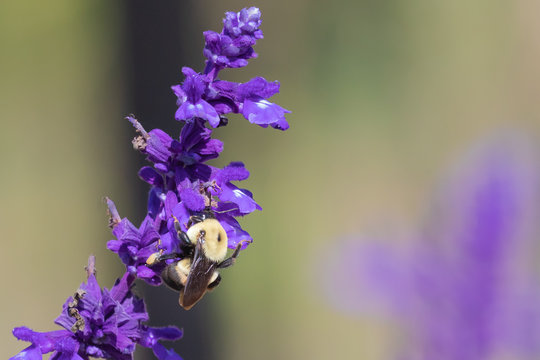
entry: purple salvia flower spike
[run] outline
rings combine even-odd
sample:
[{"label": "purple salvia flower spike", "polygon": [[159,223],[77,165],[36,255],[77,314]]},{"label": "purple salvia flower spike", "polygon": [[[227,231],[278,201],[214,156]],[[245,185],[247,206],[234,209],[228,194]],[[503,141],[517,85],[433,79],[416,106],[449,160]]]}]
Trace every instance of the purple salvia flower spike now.
[{"label": "purple salvia flower spike", "polygon": [[238,187],[231,182],[248,179],[249,173],[241,162],[234,162],[222,169],[206,164],[207,161],[218,157],[223,150],[223,142],[212,138],[212,129],[206,127],[206,122],[213,128],[227,125],[229,121],[224,115],[231,113],[241,114],[252,123],[284,130],[289,127],[283,115],[289,111],[266,100],[279,91],[279,82],[269,82],[259,76],[244,84],[240,84],[216,79],[220,69],[246,66],[249,59],[257,56],[253,49],[257,40],[262,38],[260,10],[253,7],[226,13],[222,33],[204,32],[206,43],[203,52],[207,59],[205,72],[201,74],[188,67],[182,69],[184,83],[171,87],[177,98],[178,109],[174,117],[183,123],[179,138],[175,139],[161,129],[146,130],[133,115],[126,117],[138,134],[132,141],[134,148],[144,154],[152,166],[143,166],[138,173],[139,177],[150,185],[147,213],[140,226],[136,226],[126,218],[121,218],[114,202],[106,197],[110,227],[116,239],[107,242],[107,248],[117,254],[126,267],[126,272],[110,290],[100,287],[96,279],[95,260],[92,255],[86,268],[87,279],[72,297],[68,298],[55,322],[66,329],[42,333],[24,327],[14,328],[13,333],[16,338],[32,344],[11,359],[36,360],[49,353],[52,360],[80,360],[94,358],[130,360],[137,344],[151,349],[159,360],[182,360],[178,355],[161,344],[160,340],[178,340],[183,332],[174,327],[154,328],[144,324],[149,318],[143,301],[131,292],[135,279],[139,278],[152,285],[161,285],[160,274],[167,264],[158,260],[158,264],[146,263],[153,256],[173,253],[175,257],[190,256],[190,252],[180,245],[176,221],[180,222],[180,229],[186,231],[192,215],[214,215],[228,235],[227,247],[236,248],[240,243],[243,250],[253,240],[241,227],[236,218],[261,209],[250,191]]}]

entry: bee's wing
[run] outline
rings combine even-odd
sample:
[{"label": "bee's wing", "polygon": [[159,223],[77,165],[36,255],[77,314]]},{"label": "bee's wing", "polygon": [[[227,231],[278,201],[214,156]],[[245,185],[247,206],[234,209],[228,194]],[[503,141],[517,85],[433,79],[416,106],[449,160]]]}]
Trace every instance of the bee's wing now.
[{"label": "bee's wing", "polygon": [[180,304],[184,309],[188,310],[203,297],[208,288],[209,283],[217,267],[216,263],[207,259],[204,255],[199,241],[196,246],[195,252],[191,268],[184,288],[180,298]]}]

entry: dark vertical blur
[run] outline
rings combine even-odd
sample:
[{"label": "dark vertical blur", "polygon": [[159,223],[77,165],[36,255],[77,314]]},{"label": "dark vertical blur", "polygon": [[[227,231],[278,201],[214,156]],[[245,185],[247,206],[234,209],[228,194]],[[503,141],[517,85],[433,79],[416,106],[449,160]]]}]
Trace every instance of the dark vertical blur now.
[{"label": "dark vertical blur", "polygon": [[[125,72],[127,88],[127,107],[143,125],[146,129],[161,128],[174,137],[178,136],[180,124],[173,120],[176,109],[176,99],[169,87],[181,81],[181,67],[192,63],[200,58],[201,46],[194,39],[201,40],[202,36],[195,25],[197,17],[192,3],[185,1],[170,0],[157,2],[140,0],[124,0],[123,5],[126,16],[124,39],[122,43],[127,47],[124,52],[125,56]],[[176,325],[184,330],[184,338],[173,345],[174,349],[185,359],[215,359],[213,348],[207,340],[213,338],[213,325],[215,321],[210,322],[212,310],[208,301],[204,301],[188,312],[181,309],[178,303],[178,295],[164,286],[157,288],[151,287],[141,283],[151,320],[151,325],[156,326]],[[148,190],[148,186],[140,180],[132,195],[140,200],[138,214],[144,215],[146,204],[143,200]],[[150,350],[141,348],[137,353],[138,358],[155,358]],[[137,168],[144,164],[144,159],[134,153],[133,158],[138,159]],[[165,344],[168,348],[172,344]]]}]

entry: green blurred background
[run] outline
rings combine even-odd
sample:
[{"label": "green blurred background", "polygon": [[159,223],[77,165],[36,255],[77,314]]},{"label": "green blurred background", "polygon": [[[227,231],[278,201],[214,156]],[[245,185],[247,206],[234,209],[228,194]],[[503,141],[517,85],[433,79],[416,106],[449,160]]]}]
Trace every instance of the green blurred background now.
[{"label": "green blurred background", "polygon": [[[253,5],[262,8],[264,37],[254,49],[260,54],[246,69],[224,72],[221,78],[243,82],[257,75],[282,82],[281,93],[272,100],[293,111],[288,118],[292,128],[284,133],[254,126],[236,116],[214,135],[225,142],[225,152],[213,163],[222,167],[231,161],[244,161],[252,176],[245,184],[265,210],[245,218],[242,223],[255,240],[233,268],[224,273],[222,286],[187,314],[176,306],[176,295],[166,289],[139,288],[150,295],[150,315],[160,302],[170,307],[169,313],[156,316],[162,326],[171,318],[186,331],[177,351],[186,359],[319,359],[338,358],[387,359],[396,335],[392,321],[347,316],[330,307],[322,297],[314,274],[325,266],[324,252],[340,234],[419,227],[437,177],[462,149],[495,129],[517,128],[540,136],[540,42],[539,3],[524,1],[318,1],[158,1],[7,1],[0,2],[0,137],[2,173],[0,191],[3,291],[0,301],[1,324],[0,357],[8,358],[27,346],[11,336],[12,327],[24,325],[42,332],[57,329],[53,322],[65,301],[85,278],[84,265],[90,252],[97,256],[98,280],[109,288],[124,269],[115,255],[106,251],[105,242],[111,239],[102,198],[108,196],[115,200],[121,214],[138,224],[143,217],[147,187],[135,176],[143,157],[131,149],[132,128],[122,117],[133,112],[147,129],[160,126],[177,135],[180,125],[174,121],[175,99],[168,86],[179,83],[183,64],[203,70],[203,30],[220,30],[223,12]],[[144,359],[149,353],[142,351],[135,358]]]}]

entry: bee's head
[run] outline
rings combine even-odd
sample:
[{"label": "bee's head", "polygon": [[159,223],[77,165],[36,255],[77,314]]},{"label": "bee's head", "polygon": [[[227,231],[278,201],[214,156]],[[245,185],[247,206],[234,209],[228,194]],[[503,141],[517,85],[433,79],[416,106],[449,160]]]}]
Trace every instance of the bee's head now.
[{"label": "bee's head", "polygon": [[190,240],[193,244],[197,244],[198,240],[202,242],[202,246],[205,256],[210,260],[216,262],[220,262],[224,260],[226,256],[228,239],[225,230],[218,220],[214,218],[208,218],[193,225],[187,230],[187,234]]}]

